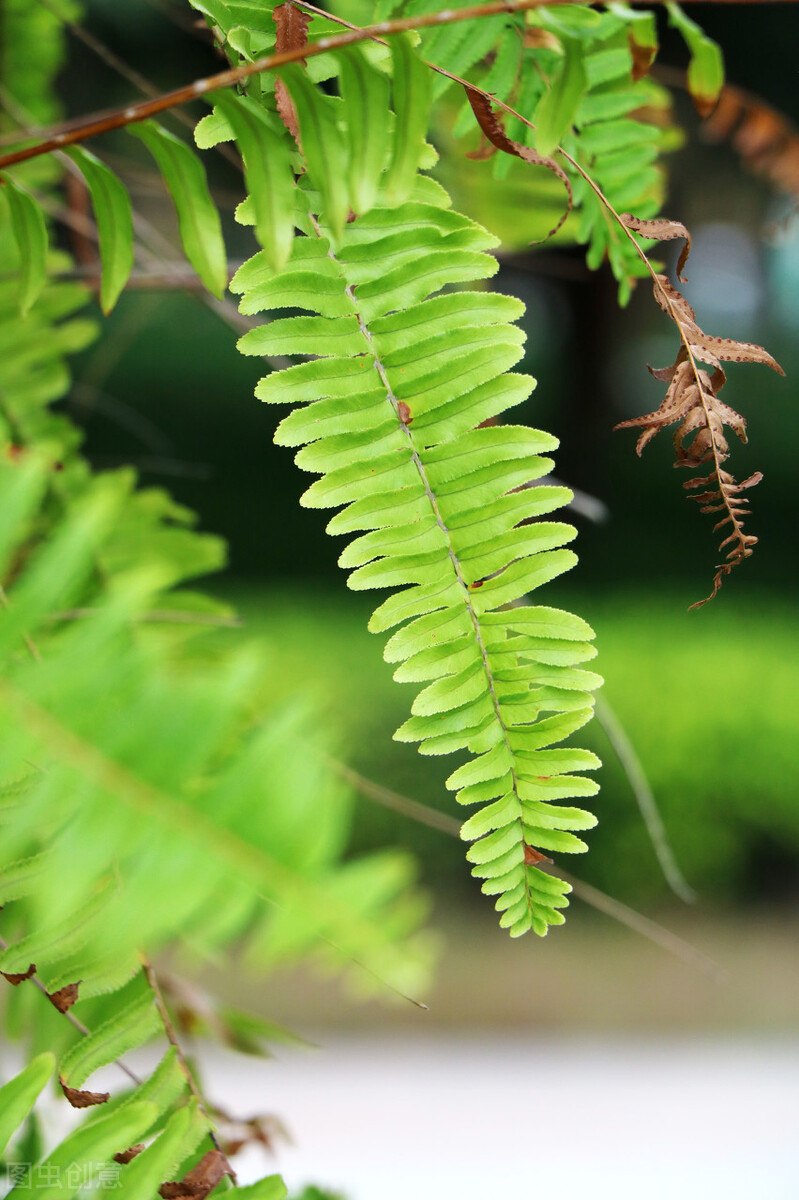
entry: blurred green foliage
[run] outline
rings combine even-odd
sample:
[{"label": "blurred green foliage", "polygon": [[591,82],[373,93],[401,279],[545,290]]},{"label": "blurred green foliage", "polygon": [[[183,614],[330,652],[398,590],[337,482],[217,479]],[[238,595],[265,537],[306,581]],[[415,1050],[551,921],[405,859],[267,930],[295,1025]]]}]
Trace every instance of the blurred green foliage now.
[{"label": "blurred green foliage", "polygon": [[[783,899],[799,857],[799,815],[793,782],[799,774],[799,741],[795,736],[796,663],[799,659],[799,630],[789,603],[764,595],[757,602],[729,599],[704,612],[687,613],[681,596],[664,592],[568,596],[563,601],[585,613],[597,632],[605,697],[622,721],[637,750],[658,800],[679,863],[702,899],[728,903]],[[390,667],[382,661],[379,641],[364,630],[369,602],[331,590],[267,590],[234,585],[223,593],[241,610],[248,632],[262,633],[273,654],[272,687],[277,678],[288,693],[301,684],[313,693],[327,722],[338,728],[342,754],[365,776],[410,797],[461,816],[442,786],[446,768],[439,760],[418,758],[408,747],[391,742],[392,731],[405,716],[414,690],[392,682]],[[582,877],[637,905],[669,900],[626,776],[596,721],[580,735],[603,759],[597,829],[590,834],[591,853],[572,867]],[[442,881],[465,897],[476,890],[463,875],[459,843],[361,798],[356,826],[359,849],[391,841],[414,845],[431,886]]]}]

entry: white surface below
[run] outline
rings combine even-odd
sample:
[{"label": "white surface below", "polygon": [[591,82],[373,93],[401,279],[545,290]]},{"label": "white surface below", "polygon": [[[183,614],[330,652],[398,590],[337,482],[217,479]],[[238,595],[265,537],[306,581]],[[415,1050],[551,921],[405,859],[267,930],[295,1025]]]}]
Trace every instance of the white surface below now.
[{"label": "white surface below", "polygon": [[250,1149],[241,1157],[241,1184],[279,1169],[291,1189],[308,1182],[342,1190],[348,1200],[498,1200],[553,1196],[560,1200],[783,1200],[799,1199],[799,1041],[739,1040],[539,1040],[523,1034],[501,1038],[479,1034],[475,1038],[411,1039],[399,1036],[328,1042],[321,1050],[281,1050],[277,1059],[265,1062],[211,1051],[204,1057],[204,1082],[216,1101],[240,1116],[266,1112],[277,1114],[290,1130],[294,1145],[280,1144],[273,1158]]}]

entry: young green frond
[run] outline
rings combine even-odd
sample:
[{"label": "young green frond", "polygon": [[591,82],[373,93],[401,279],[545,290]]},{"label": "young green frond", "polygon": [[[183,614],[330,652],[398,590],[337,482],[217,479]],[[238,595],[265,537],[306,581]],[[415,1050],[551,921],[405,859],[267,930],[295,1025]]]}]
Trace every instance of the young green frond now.
[{"label": "young green frond", "polygon": [[341,509],[328,524],[330,533],[357,533],[339,558],[354,589],[392,588],[368,626],[376,633],[396,628],[385,649],[388,660],[400,663],[396,677],[426,682],[397,738],[419,742],[422,753],[470,752],[471,757],[447,780],[460,804],[481,806],[462,831],[474,844],[466,855],[513,936],[559,923],[568,886],[537,868],[541,849],[564,853],[586,848],[570,830],[592,827],[594,816],[550,802],[595,793],[596,785],[575,772],[597,767],[597,759],[586,751],[549,749],[588,720],[598,677],[578,665],[593,655],[590,629],[578,619],[547,608],[517,607],[526,593],[572,566],[575,556],[563,547],[575,534],[569,525],[538,519],[569,499],[567,490],[533,485],[550,470],[555,438],[523,426],[478,426],[528,397],[534,381],[510,371],[522,356],[519,302],[488,292],[440,291],[494,274],[497,262],[484,252],[496,243],[484,229],[450,209],[445,193],[421,176],[409,201],[395,208],[383,192],[372,212],[347,224],[335,246],[321,221],[314,218],[283,271],[275,273],[262,252],[241,267],[231,284],[247,314],[281,309],[287,298],[313,316],[277,317],[244,335],[238,346],[247,354],[304,354],[321,356],[265,377],[256,390],[262,400],[307,404],[284,417],[276,433],[277,442],[299,447],[297,466],[320,475],[301,500],[310,507]]}]

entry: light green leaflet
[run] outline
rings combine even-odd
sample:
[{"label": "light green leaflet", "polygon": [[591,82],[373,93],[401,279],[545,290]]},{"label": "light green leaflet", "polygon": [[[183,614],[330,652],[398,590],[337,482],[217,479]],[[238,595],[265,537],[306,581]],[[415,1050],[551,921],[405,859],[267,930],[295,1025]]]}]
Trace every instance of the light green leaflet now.
[{"label": "light green leaflet", "polygon": [[129,277],[134,260],[132,208],[127,190],[114,173],[85,148],[75,146],[66,151],[80,169],[90,192],[98,232],[102,264],[102,273],[100,299],[103,312],[108,314],[114,306]]},{"label": "light green leaflet", "polygon": [[59,1073],[64,1082],[71,1087],[80,1088],[95,1070],[117,1059],[161,1032],[163,1027],[152,995],[149,991],[125,1007],[117,1009],[112,1017],[76,1043],[59,1063]]},{"label": "light green leaflet", "polygon": [[234,95],[228,91],[219,91],[208,97],[232,128],[243,156],[247,188],[254,208],[256,236],[275,270],[284,266],[290,256],[294,233],[295,189],[289,147],[285,132],[276,118],[251,99]]},{"label": "light green leaflet", "polygon": [[155,159],[164,178],[177,212],[181,238],[187,258],[209,291],[219,299],[223,296],[227,283],[227,264],[219,214],[209,191],[204,167],[194,152],[182,141],[154,122],[147,121],[129,127],[129,132],[145,144]]},{"label": "light green leaflet", "polygon": [[396,120],[392,157],[386,184],[386,199],[394,205],[407,200],[413,188],[419,162],[425,141],[432,91],[431,72],[414,51],[407,34],[391,39],[393,71],[393,98]]},{"label": "light green leaflet", "polygon": [[[136,1142],[150,1127],[157,1115],[155,1105],[145,1101],[136,1101],[119,1111],[112,1112],[80,1127],[70,1135],[35,1169],[37,1182],[35,1192],[36,1200],[71,1200],[75,1193],[74,1178],[87,1179],[113,1158],[114,1154]],[[26,1180],[13,1188],[9,1194],[15,1200],[20,1200],[31,1195],[30,1182]]]},{"label": "light green leaflet", "polygon": [[22,1124],[43,1089],[52,1075],[55,1064],[53,1053],[46,1052],[33,1059],[24,1070],[0,1089],[0,1154],[3,1153],[11,1137]]},{"label": "light green leaflet", "polygon": [[10,211],[12,229],[18,247],[20,280],[19,304],[22,316],[28,312],[40,294],[46,282],[46,261],[48,241],[45,219],[41,208],[31,195],[6,175],[2,177],[4,188],[0,189],[6,195]]},{"label": "light green leaflet", "polygon": [[535,145],[539,153],[549,155],[554,151],[573,124],[578,107],[588,85],[584,62],[584,52],[579,40],[562,35],[560,39],[563,47],[564,54],[562,66],[552,82],[549,90],[544,93],[536,108],[534,122],[536,128]]},{"label": "light green leaflet", "polygon": [[363,53],[355,46],[341,56],[341,94],[349,116],[349,147],[348,180],[351,204],[357,215],[369,211],[374,205],[385,155],[385,115],[388,110],[389,83],[385,75],[371,66]]},{"label": "light green leaflet", "polygon": [[196,1101],[192,1100],[190,1104],[174,1112],[157,1138],[128,1164],[120,1174],[115,1191],[120,1200],[149,1200],[158,1195],[159,1185],[173,1177],[187,1156],[192,1153],[208,1131],[208,1122],[198,1109]]},{"label": "light green leaflet", "polygon": [[303,70],[296,64],[289,64],[278,71],[289,91],[297,112],[302,150],[307,166],[310,179],[321,195],[324,209],[335,239],[340,237],[347,218],[349,203],[347,184],[347,151],[343,135],[338,126],[337,110],[342,103],[323,94],[311,83]]},{"label": "light green leaflet", "polygon": [[705,115],[713,108],[723,86],[724,80],[723,56],[720,47],[690,18],[681,9],[677,3],[666,3],[670,24],[680,31],[692,55],[688,70],[688,83],[690,92],[700,112]]}]

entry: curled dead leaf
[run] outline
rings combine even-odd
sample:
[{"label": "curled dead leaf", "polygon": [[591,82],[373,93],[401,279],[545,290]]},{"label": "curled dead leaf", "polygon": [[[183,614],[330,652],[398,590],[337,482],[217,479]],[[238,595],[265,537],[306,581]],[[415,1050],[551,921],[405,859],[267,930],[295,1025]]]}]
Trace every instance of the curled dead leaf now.
[{"label": "curled dead leaf", "polygon": [[645,220],[640,219],[629,213],[621,213],[620,219],[626,227],[644,237],[662,241],[667,241],[679,238],[684,239],[685,243],[678,260],[676,271],[677,277],[681,282],[685,282],[682,272],[689,256],[691,247],[691,236],[685,225],[678,221],[664,218]]},{"label": "curled dead leaf", "polygon": [[14,973],[0,972],[5,979],[13,986],[17,986],[24,981],[32,977],[36,971],[36,964],[31,963],[27,971],[19,973]]},{"label": "curled dead leaf", "polygon": [[573,209],[573,194],[571,182],[565,171],[555,160],[519,143],[508,137],[495,113],[487,96],[468,85],[464,85],[467,97],[483,134],[497,149],[517,157],[533,166],[542,166],[554,173],[564,185],[567,195],[567,207],[557,223],[542,240],[546,241],[557,233]]},{"label": "curled dead leaf", "polygon": [[62,988],[52,993],[47,993],[48,998],[51,1002],[62,1014],[67,1012],[79,998],[79,980]]},{"label": "curled dead leaf", "polygon": [[114,1155],[112,1160],[121,1165],[125,1165],[131,1161],[143,1151],[145,1147],[144,1143],[138,1143]]},{"label": "curled dead leaf", "polygon": [[72,1107],[82,1109],[106,1103],[110,1098],[110,1093],[106,1092],[101,1093],[70,1088],[59,1075],[59,1082],[63,1092]]},{"label": "curled dead leaf", "polygon": [[203,1200],[220,1182],[227,1175],[233,1176],[233,1171],[227,1158],[220,1150],[214,1149],[207,1152],[196,1166],[191,1169],[180,1181],[163,1183],[158,1190],[162,1200],[190,1200]]},{"label": "curled dead leaf", "polygon": [[[307,45],[310,15],[296,7],[290,0],[274,8],[273,17],[276,28],[275,52],[280,53],[301,49]],[[282,80],[277,78],[275,82],[275,97],[278,114],[299,148],[300,144],[299,128],[295,106]]]}]

